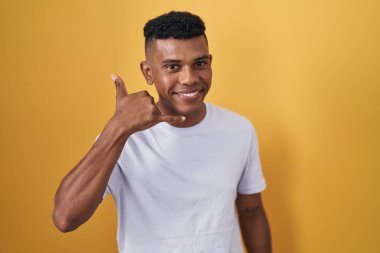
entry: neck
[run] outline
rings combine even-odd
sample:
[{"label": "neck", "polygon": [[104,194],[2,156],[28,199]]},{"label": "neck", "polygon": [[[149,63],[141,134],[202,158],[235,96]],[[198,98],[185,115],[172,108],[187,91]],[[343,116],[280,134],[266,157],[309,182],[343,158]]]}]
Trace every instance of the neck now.
[{"label": "neck", "polygon": [[185,116],[186,118],[187,119],[183,122],[173,123],[167,123],[175,127],[182,127],[180,128],[190,127],[195,125],[201,122],[204,118],[206,114],[206,107],[204,103],[202,103],[202,104],[198,110],[185,114],[177,111],[169,106],[165,105],[160,101],[158,101],[156,105],[160,111],[163,115]]}]

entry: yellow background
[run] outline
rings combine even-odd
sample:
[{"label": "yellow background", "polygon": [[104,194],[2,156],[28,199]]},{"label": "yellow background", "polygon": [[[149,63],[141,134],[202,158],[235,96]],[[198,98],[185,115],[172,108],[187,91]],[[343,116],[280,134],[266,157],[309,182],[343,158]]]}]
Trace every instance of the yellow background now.
[{"label": "yellow background", "polygon": [[147,20],[169,10],[188,10],[201,16],[206,23],[214,73],[213,86],[207,101],[229,108],[250,118],[256,127],[259,136],[262,161],[268,187],[263,194],[272,232],[274,253],[380,253],[380,172],[380,73],[380,4],[379,0],[351,1],[243,1],[172,0],[158,1],[102,1],[0,0],[0,110],[1,114],[0,179],[1,204],[0,213],[0,252],[92,252],[116,252],[116,211],[112,198],[108,197],[89,221],[73,233],[61,234],[53,225],[51,218],[54,194],[62,178],[86,153],[115,109],[115,90],[109,74],[116,73],[123,77],[130,92],[148,89],[139,71],[139,62],[144,58],[142,28]]}]

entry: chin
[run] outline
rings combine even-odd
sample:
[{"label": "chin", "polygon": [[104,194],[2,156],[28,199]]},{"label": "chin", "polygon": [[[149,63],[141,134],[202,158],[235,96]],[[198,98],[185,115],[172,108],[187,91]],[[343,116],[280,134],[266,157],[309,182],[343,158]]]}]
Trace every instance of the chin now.
[{"label": "chin", "polygon": [[175,110],[181,115],[186,116],[188,116],[196,114],[201,113],[204,106],[204,102],[202,100],[202,102],[195,104],[183,105],[179,105],[175,106]]}]

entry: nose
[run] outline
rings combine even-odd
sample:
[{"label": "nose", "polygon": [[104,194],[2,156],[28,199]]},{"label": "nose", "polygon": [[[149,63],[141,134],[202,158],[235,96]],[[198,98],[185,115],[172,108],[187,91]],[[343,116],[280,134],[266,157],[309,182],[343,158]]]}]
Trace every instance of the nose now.
[{"label": "nose", "polygon": [[190,67],[186,66],[187,67],[183,67],[181,72],[180,73],[179,80],[180,84],[185,85],[193,85],[199,82],[199,77],[196,71]]}]

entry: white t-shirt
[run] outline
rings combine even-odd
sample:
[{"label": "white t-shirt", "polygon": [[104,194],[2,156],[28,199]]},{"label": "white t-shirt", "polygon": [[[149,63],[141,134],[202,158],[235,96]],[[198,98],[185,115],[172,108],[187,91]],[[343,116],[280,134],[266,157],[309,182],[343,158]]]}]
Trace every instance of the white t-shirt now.
[{"label": "white t-shirt", "polygon": [[262,173],[258,150],[257,138],[253,126],[246,118],[228,110],[216,106],[206,102],[206,116],[201,122],[194,126],[186,128],[173,127],[167,123],[160,123],[151,128],[136,133],[129,137],[116,164],[103,197],[110,193],[113,195],[117,207],[118,217],[118,247],[120,253],[243,253],[239,224],[235,204],[237,193],[246,194],[258,193],[265,189],[266,183]]}]

